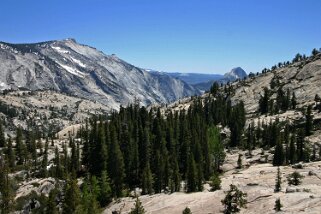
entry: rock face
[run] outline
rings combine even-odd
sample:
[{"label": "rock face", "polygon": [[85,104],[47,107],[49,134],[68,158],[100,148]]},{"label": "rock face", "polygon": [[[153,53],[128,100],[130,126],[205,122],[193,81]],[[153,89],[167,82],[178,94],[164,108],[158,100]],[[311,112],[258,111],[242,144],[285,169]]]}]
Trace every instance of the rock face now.
[{"label": "rock face", "polygon": [[183,97],[200,94],[200,91],[180,80],[176,79],[164,74],[153,74],[132,65],[120,59],[114,55],[107,55],[91,47],[79,44],[73,39],[67,39],[60,41],[52,41],[33,44],[16,44],[0,43],[0,90],[24,88],[31,90],[45,90],[49,89],[100,102],[114,109],[119,109],[119,104],[126,105],[138,100],[143,105],[147,105],[153,103],[166,103],[171,102]]},{"label": "rock face", "polygon": [[237,79],[242,79],[246,77],[247,77],[247,75],[245,71],[240,67],[235,67],[237,68],[234,68],[229,72],[224,75],[225,79],[228,79],[229,81],[233,81]]},{"label": "rock face", "polygon": [[225,84],[229,82],[232,82],[238,79],[245,79],[243,78],[247,77],[247,73],[240,67],[235,67],[237,68],[233,68],[230,72],[223,74],[225,75],[218,79],[213,79],[205,82],[199,83],[193,85],[194,87],[200,89],[198,90],[208,91],[215,81]]},{"label": "rock face", "polygon": [[[47,133],[55,133],[71,125],[82,123],[86,118],[90,118],[92,115],[105,114],[109,113],[112,109],[100,103],[77,97],[59,93],[52,91],[14,91],[0,96],[0,120],[6,121],[5,129],[7,133],[13,136],[18,126],[26,130],[33,126],[37,126],[40,131]],[[61,134],[68,136],[68,132]],[[70,132],[75,132],[71,128]]]}]

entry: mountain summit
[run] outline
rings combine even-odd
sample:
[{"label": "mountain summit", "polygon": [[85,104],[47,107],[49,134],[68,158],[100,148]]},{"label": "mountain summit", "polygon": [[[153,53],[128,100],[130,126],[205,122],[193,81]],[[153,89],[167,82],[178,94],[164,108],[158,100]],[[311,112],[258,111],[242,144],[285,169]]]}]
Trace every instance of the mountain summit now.
[{"label": "mountain summit", "polygon": [[234,68],[229,72],[225,74],[224,73],[224,77],[230,81],[233,81],[237,79],[244,79],[242,78],[247,77],[247,73],[240,67],[235,67],[237,68]]},{"label": "mountain summit", "polygon": [[126,62],[114,55],[107,55],[95,48],[77,43],[75,39],[64,39],[66,40],[44,42],[31,44],[12,44],[0,42],[0,90],[25,88],[29,90],[53,90],[88,99],[100,102],[114,109],[118,109],[120,104],[124,106],[137,100],[143,105],[147,105],[153,103],[166,103],[171,102],[183,97],[200,94],[200,91],[196,89],[184,82],[166,75],[159,75],[148,72]]}]

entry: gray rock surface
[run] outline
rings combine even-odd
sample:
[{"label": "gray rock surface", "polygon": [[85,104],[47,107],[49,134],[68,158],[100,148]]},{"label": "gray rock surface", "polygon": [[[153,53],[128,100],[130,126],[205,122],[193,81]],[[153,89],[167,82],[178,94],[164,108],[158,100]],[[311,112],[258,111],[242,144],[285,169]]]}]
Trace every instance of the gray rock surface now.
[{"label": "gray rock surface", "polygon": [[33,44],[11,44],[0,42],[0,90],[11,89],[26,88],[30,90],[45,90],[49,89],[100,102],[114,109],[118,109],[120,104],[125,105],[138,101],[143,105],[147,105],[153,103],[168,103],[184,97],[199,94],[201,92],[181,80],[173,78],[165,74],[151,73],[130,64],[122,60],[115,55],[107,55],[91,47],[79,44],[73,39],[68,39],[60,41],[52,41]]}]

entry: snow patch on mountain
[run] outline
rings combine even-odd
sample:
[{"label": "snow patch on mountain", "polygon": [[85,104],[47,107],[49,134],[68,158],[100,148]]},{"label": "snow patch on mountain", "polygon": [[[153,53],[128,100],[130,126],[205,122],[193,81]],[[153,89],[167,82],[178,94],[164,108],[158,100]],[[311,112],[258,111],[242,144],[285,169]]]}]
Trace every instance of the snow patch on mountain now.
[{"label": "snow patch on mountain", "polygon": [[87,66],[81,62],[81,61],[76,59],[72,57],[70,57],[72,60],[73,61],[79,65],[79,66],[84,68]]},{"label": "snow patch on mountain", "polygon": [[[85,74],[81,72],[76,69],[66,65],[64,65],[58,62],[55,62],[58,64],[65,70],[70,73],[79,77],[84,78]],[[62,59],[66,60],[65,58]]]},{"label": "snow patch on mountain", "polygon": [[78,44],[74,39],[68,39],[64,40],[44,42],[32,44],[20,44],[0,43],[1,47],[0,52],[0,82],[4,83],[0,88],[0,90],[9,89],[17,89],[18,86],[33,90],[51,90],[60,91],[75,96],[99,102],[113,109],[119,109],[120,105],[127,105],[132,103],[138,99],[141,105],[148,105],[154,103],[168,103],[187,96],[199,95],[201,92],[190,85],[178,79],[169,76],[165,74],[151,73],[139,68],[124,61],[115,55],[106,55],[102,52],[96,49],[86,45]]},{"label": "snow patch on mountain", "polygon": [[60,47],[52,46],[53,49],[61,53],[67,54],[71,53],[69,51],[65,50]]}]

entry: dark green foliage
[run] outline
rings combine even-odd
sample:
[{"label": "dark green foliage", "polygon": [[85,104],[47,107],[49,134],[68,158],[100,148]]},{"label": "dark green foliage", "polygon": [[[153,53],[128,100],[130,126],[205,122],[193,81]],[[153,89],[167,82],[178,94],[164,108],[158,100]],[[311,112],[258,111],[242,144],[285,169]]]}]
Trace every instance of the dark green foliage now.
[{"label": "dark green foliage", "polygon": [[54,162],[55,166],[54,173],[54,177],[61,179],[63,176],[63,170],[61,164],[60,156],[59,151],[57,145],[55,148],[55,155]]},{"label": "dark green foliage", "polygon": [[215,97],[217,94],[219,90],[219,83],[218,82],[214,82],[210,89],[210,93]]},{"label": "dark green foliage", "polygon": [[215,191],[221,189],[221,180],[219,176],[220,175],[216,173],[214,174],[213,174],[210,180],[211,191]]},{"label": "dark green foliage", "polygon": [[292,109],[296,109],[297,101],[296,97],[294,92],[292,92],[291,105]]},{"label": "dark green foliage", "polygon": [[12,211],[14,202],[14,190],[12,189],[11,180],[9,177],[9,168],[6,162],[4,161],[3,156],[0,156],[0,213],[9,213]]},{"label": "dark green foliage", "polygon": [[111,187],[110,180],[106,171],[103,171],[100,180],[100,191],[98,197],[99,202],[101,206],[102,207],[103,207],[109,204],[112,200],[112,192]]},{"label": "dark green foliage", "polygon": [[246,206],[247,201],[246,198],[247,194],[239,190],[236,186],[231,184],[230,186],[230,190],[226,192],[226,196],[225,197],[221,202],[224,206],[224,213],[227,214],[235,213],[240,211],[240,208],[245,208]]},{"label": "dark green foliage", "polygon": [[291,173],[287,178],[289,186],[290,185],[294,185],[296,186],[301,184],[302,182],[302,180],[304,176],[300,174],[301,173],[294,171],[296,172]]},{"label": "dark green foliage", "polygon": [[276,180],[276,182],[274,191],[277,192],[281,191],[281,182],[282,184],[281,178],[281,174],[279,166],[277,169],[277,174],[275,182]]},{"label": "dark green foliage", "polygon": [[2,124],[2,122],[0,119],[0,147],[5,147],[6,145],[6,141],[4,131]]},{"label": "dark green foliage", "polygon": [[1,112],[11,118],[19,116],[18,115],[18,110],[17,112],[16,108],[14,108],[11,106],[1,101],[0,102],[0,112]]},{"label": "dark green foliage", "polygon": [[231,118],[233,118],[234,119],[230,121],[229,125],[231,132],[230,142],[230,146],[236,146],[241,145],[241,138],[243,131],[245,123],[245,111],[243,102],[240,102],[239,105],[234,106],[231,111]]},{"label": "dark green foliage", "polygon": [[10,137],[9,138],[8,140],[6,154],[7,156],[9,168],[12,169],[15,167],[16,158],[15,153],[12,146],[12,141]]},{"label": "dark green foliage", "polygon": [[297,132],[296,143],[297,149],[296,147],[297,153],[297,160],[300,161],[304,161],[305,159],[305,142],[304,137],[305,139],[305,133],[303,129],[299,129],[298,134]]},{"label": "dark green foliage", "polygon": [[[168,113],[165,118],[159,109],[152,109],[148,112],[144,107],[140,107],[136,104],[125,108],[121,107],[119,113],[115,112],[111,114],[108,121],[94,117],[88,122],[88,126],[80,130],[78,135],[82,137],[84,149],[82,156],[82,161],[89,173],[98,177],[106,167],[110,180],[113,196],[120,197],[125,189],[132,189],[136,187],[141,187],[144,194],[158,193],[168,188],[171,192],[180,191],[180,180],[185,180],[190,186],[186,191],[202,191],[204,181],[209,179],[214,172],[219,172],[225,157],[224,148],[220,138],[220,133],[216,125],[220,124],[231,127],[232,135],[230,145],[235,146],[241,145],[243,129],[245,122],[245,112],[243,103],[232,105],[221,93],[217,93],[216,97],[203,100],[195,97],[188,111],[183,110],[175,113]],[[69,163],[73,166],[73,146],[71,142],[71,157],[64,155]],[[226,91],[231,91],[230,87],[226,87]],[[64,166],[65,158],[61,161]],[[88,160],[88,165],[83,161]]]},{"label": "dark green foliage", "polygon": [[187,181],[187,192],[193,192],[197,191],[197,173],[196,166],[195,162],[194,157],[191,153],[189,156],[188,163],[188,168],[186,177]]},{"label": "dark green foliage", "polygon": [[275,203],[274,210],[277,212],[281,211],[282,205],[279,197],[278,199],[276,199]]},{"label": "dark green foliage", "polygon": [[18,161],[17,162],[18,165],[22,165],[25,162],[27,154],[26,147],[26,146],[23,140],[22,129],[19,127],[16,132],[16,153]]},{"label": "dark green foliage", "polygon": [[142,178],[142,194],[152,194],[153,192],[153,177],[150,167],[149,163],[148,162],[143,171]]},{"label": "dark green foliage", "polygon": [[189,210],[191,209],[187,207],[183,210],[182,214],[192,214],[191,210]]},{"label": "dark green foliage", "polygon": [[262,96],[261,97],[259,101],[259,110],[261,114],[267,114],[269,111],[269,106],[270,96],[270,92],[268,88],[264,88],[264,95]]},{"label": "dark green foliage", "polygon": [[313,55],[311,56],[315,56],[320,52],[315,48],[313,49],[311,54]]},{"label": "dark green foliage", "polygon": [[63,205],[63,214],[66,214],[79,213],[82,211],[81,200],[81,194],[79,188],[77,184],[77,180],[71,179],[69,179],[66,185],[65,190],[65,194]]},{"label": "dark green foliage", "polygon": [[137,196],[136,201],[134,207],[129,213],[130,214],[144,214],[145,212],[144,208],[141,203],[138,197]]},{"label": "dark green foliage", "polygon": [[82,213],[91,214],[98,214],[102,212],[99,209],[99,205],[97,201],[97,196],[99,188],[96,186],[94,185],[97,185],[96,180],[94,182],[90,182],[87,180],[85,180],[83,185],[82,188],[82,199],[81,197],[82,207],[81,211]]},{"label": "dark green foliage", "polygon": [[220,166],[223,162],[225,158],[224,146],[220,140],[220,135],[219,131],[217,127],[212,126],[208,128],[208,138],[209,150],[212,157],[213,155],[213,161],[211,161],[211,159],[209,156],[209,162],[214,162],[213,170],[217,172],[220,170]]},{"label": "dark green foliage", "polygon": [[289,89],[286,94],[284,92],[281,87],[277,90],[277,94],[276,101],[277,111],[274,113],[278,113],[278,110],[286,111],[288,109],[290,102],[290,94]]},{"label": "dark green foliage", "polygon": [[243,167],[242,164],[242,156],[244,155],[240,154],[239,154],[237,162],[237,168],[240,169]]},{"label": "dark green foliage", "polygon": [[312,107],[313,106],[309,105],[306,112],[305,119],[306,117],[305,130],[305,135],[308,136],[312,134],[313,128],[313,122]]},{"label": "dark green foliage", "polygon": [[292,61],[293,63],[301,61],[303,58],[303,56],[301,54],[297,53],[293,59]]},{"label": "dark green foliage", "polygon": [[37,159],[38,158],[37,151],[36,141],[35,136],[33,131],[32,131],[28,133],[26,142],[27,146],[27,148],[29,152],[31,155],[31,156],[33,163],[33,168],[36,169],[38,164]]},{"label": "dark green foliage", "polygon": [[109,174],[112,182],[114,193],[117,197],[118,197],[122,196],[123,184],[125,176],[124,167],[123,155],[120,149],[115,130],[113,126],[111,126],[110,129],[110,143],[109,156],[108,154],[109,159],[108,164]]},{"label": "dark green foliage", "polygon": [[278,141],[275,147],[274,155],[273,160],[273,164],[274,166],[278,166],[283,165],[285,157],[282,143],[280,140],[280,137],[278,137]]},{"label": "dark green foliage", "polygon": [[51,190],[49,194],[48,200],[47,201],[46,210],[46,214],[59,214],[59,209],[58,211],[57,203],[56,199],[58,194],[58,190],[56,188],[52,190]]},{"label": "dark green foliage", "polygon": [[89,171],[93,174],[97,176],[99,176],[101,172],[107,169],[107,163],[108,157],[107,146],[105,130],[105,125],[103,121],[102,120],[98,121],[95,118],[92,122],[92,130],[90,134],[90,139],[89,141],[90,149],[88,157],[89,161]]},{"label": "dark green foliage", "polygon": [[41,170],[41,176],[43,177],[47,177],[48,175],[47,164],[48,166],[48,141],[46,141],[45,145],[45,149],[42,157]]}]

